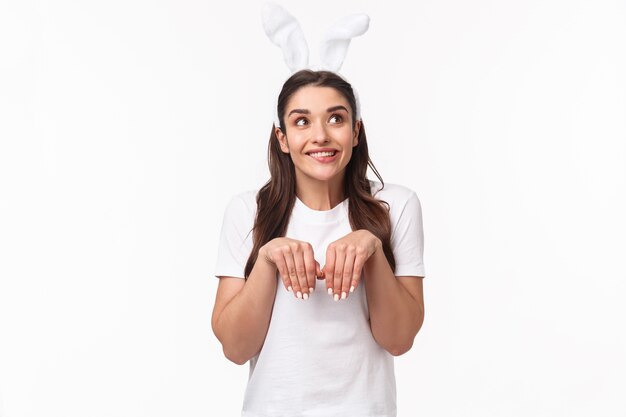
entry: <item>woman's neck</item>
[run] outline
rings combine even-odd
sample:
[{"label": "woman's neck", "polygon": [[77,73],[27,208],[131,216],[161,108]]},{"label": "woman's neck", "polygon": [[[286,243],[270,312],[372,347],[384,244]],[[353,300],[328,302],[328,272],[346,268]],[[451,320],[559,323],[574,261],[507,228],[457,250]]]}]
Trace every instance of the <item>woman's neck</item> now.
[{"label": "woman's neck", "polygon": [[296,182],[296,195],[305,205],[314,210],[330,210],[345,200],[345,194],[343,178],[335,178],[329,181],[319,181],[308,178],[306,179],[298,179]]}]

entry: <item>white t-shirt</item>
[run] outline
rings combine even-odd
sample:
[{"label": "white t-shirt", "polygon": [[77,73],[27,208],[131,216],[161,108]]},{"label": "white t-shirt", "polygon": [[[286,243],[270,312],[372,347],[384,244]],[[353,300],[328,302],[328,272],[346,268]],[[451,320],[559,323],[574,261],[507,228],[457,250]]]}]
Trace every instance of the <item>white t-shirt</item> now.
[{"label": "white t-shirt", "polygon": [[[269,328],[262,348],[256,356],[250,359],[249,377],[241,417],[396,417],[396,391],[393,356],[376,343],[371,333],[364,279],[345,300],[334,301],[332,296],[327,294],[324,280],[316,280],[316,289],[307,300],[297,299],[292,292],[287,292],[277,272],[277,289]],[[421,204],[415,192],[401,185],[386,183],[382,191],[380,182],[370,180],[373,196],[389,203],[392,229],[391,244],[396,263],[395,276],[425,276],[423,257],[423,234]],[[215,276],[244,277],[244,268],[252,248],[252,230],[256,209],[256,189],[233,196],[225,211],[219,244]],[[309,242],[313,247],[315,259],[324,267],[327,246],[352,231],[348,216],[348,198],[331,210],[321,211],[310,209],[297,197],[285,237]]]}]

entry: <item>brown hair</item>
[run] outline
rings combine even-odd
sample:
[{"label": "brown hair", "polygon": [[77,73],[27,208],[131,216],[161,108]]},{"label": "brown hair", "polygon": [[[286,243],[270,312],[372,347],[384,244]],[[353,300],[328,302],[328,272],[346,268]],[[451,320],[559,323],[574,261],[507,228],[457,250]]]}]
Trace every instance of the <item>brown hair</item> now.
[{"label": "brown hair", "polygon": [[[268,161],[271,178],[256,194],[257,210],[253,230],[253,247],[247,262],[244,273],[246,279],[250,274],[258,256],[259,249],[268,242],[277,237],[283,237],[286,232],[296,196],[295,189],[295,170],[290,155],[282,152],[273,124],[268,147]],[[374,198],[371,194],[370,182],[367,178],[367,166],[371,168],[384,187],[384,182],[369,157],[365,131],[361,120],[357,144],[353,149],[351,158],[346,168],[344,186],[349,202],[349,219],[352,230],[367,229],[382,241],[384,253],[392,269],[395,270],[395,260],[390,245],[391,228],[388,203]],[[352,110],[352,130],[356,124],[356,101],[352,86],[336,74],[328,71],[314,71],[305,69],[294,73],[284,84],[278,98],[277,109],[281,130],[285,133],[284,112],[289,99],[299,88],[310,85],[317,86],[332,87],[345,97]]]}]

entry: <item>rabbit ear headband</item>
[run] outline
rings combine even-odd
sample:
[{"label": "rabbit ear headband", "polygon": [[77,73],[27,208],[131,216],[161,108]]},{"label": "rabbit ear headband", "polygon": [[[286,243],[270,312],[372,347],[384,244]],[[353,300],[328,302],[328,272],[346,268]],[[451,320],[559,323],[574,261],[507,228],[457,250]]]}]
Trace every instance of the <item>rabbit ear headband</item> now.
[{"label": "rabbit ear headband", "polygon": [[[346,16],[336,21],[327,31],[320,45],[320,65],[310,66],[308,60],[308,46],[303,32],[297,20],[282,7],[274,3],[266,3],[262,9],[263,26],[266,34],[271,41],[282,49],[284,60],[292,74],[302,69],[323,70],[331,71],[345,79],[338,71],[343,62],[352,38],[361,35],[367,31],[369,24],[369,17],[365,14],[354,14]],[[356,100],[356,120],[361,119],[361,107],[356,89],[352,87]],[[278,114],[274,111],[274,123],[276,127],[280,127]]]}]

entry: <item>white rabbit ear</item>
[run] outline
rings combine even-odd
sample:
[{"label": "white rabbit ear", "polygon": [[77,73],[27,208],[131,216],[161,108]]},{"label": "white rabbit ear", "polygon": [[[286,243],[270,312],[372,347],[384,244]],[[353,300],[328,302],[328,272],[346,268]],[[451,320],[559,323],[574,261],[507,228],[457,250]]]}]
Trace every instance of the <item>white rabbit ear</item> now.
[{"label": "white rabbit ear", "polygon": [[304,34],[297,20],[282,7],[274,3],[269,2],[264,4],[262,11],[263,26],[266,34],[271,41],[282,49],[284,59],[287,65],[292,72],[308,67],[308,48]]},{"label": "white rabbit ear", "polygon": [[369,24],[369,16],[361,13],[346,16],[335,22],[327,31],[325,36],[320,45],[320,60],[323,68],[336,73],[340,68],[346,55],[350,42],[353,37],[360,36],[368,30]]}]

